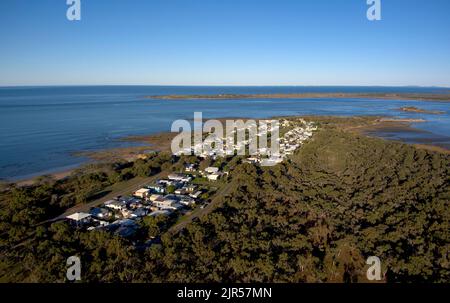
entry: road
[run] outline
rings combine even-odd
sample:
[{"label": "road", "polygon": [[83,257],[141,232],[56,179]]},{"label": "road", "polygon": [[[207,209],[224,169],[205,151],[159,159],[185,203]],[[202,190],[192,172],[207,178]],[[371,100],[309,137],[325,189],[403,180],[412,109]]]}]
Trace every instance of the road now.
[{"label": "road", "polygon": [[163,171],[153,176],[146,178],[135,178],[130,180],[122,187],[118,190],[114,190],[114,186],[104,189],[104,191],[107,190],[112,189],[112,191],[103,197],[99,199],[92,201],[88,203],[80,204],[68,209],[62,214],[52,219],[40,223],[40,224],[57,221],[63,219],[67,216],[74,213],[79,212],[87,212],[93,207],[101,205],[105,202],[114,198],[118,196],[126,196],[140,188],[166,176],[167,172]]},{"label": "road", "polygon": [[[62,214],[56,217],[39,223],[34,227],[62,220],[69,215],[78,212],[88,212],[93,207],[101,205],[105,202],[114,198],[115,197],[128,195],[143,186],[165,177],[167,176],[168,172],[164,171],[151,177],[141,179],[135,178],[126,182],[126,184],[118,190],[114,190],[114,185],[104,190],[112,189],[112,191],[103,197],[88,203],[77,205],[67,210]],[[230,192],[232,187],[232,182],[228,182],[218,191],[216,193],[210,203],[203,209],[201,209],[194,214],[188,217],[183,221],[171,227],[168,231],[170,233],[175,234],[185,228],[187,224],[191,223],[195,218],[199,218],[212,212],[220,203],[222,198]],[[34,232],[23,239],[22,239],[15,244],[14,247],[18,247],[28,240],[32,239]]]},{"label": "road", "polygon": [[221,201],[222,197],[226,196],[231,191],[232,187],[232,183],[230,180],[227,184],[218,191],[216,193],[211,201],[208,206],[203,209],[201,209],[187,218],[183,221],[179,223],[172,226],[168,231],[168,233],[175,234],[182,230],[196,218],[202,217],[210,213],[217,207],[218,207]]},{"label": "road", "polygon": [[[51,223],[62,220],[67,216],[77,212],[87,212],[93,207],[101,205],[105,202],[114,198],[115,197],[128,195],[143,186],[153,182],[158,179],[165,177],[168,173],[167,170],[153,176],[146,178],[136,178],[123,182],[124,184],[120,184],[121,185],[119,190],[114,190],[114,187],[119,185],[119,184],[113,185],[104,189],[103,191],[110,190],[111,188],[111,192],[99,199],[84,204],[80,204],[68,209],[62,214],[54,218],[43,221],[35,225],[34,227],[40,226],[46,224]],[[17,242],[17,243],[12,246],[15,248],[24,244],[26,241],[32,239],[36,231],[33,232]]]}]

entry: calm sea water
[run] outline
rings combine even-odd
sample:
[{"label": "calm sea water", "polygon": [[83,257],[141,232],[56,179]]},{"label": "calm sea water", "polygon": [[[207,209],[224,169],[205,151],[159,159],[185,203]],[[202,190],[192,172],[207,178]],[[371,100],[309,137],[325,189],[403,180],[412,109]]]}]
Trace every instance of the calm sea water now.
[{"label": "calm sea water", "polygon": [[[396,88],[374,87],[174,87],[152,86],[89,86],[85,87],[40,87],[0,88],[0,178],[9,179],[20,179],[34,175],[59,171],[76,166],[88,160],[72,155],[77,151],[91,151],[122,146],[129,144],[117,140],[132,135],[141,135],[170,130],[171,124],[175,119],[192,119],[194,111],[202,111],[205,118],[224,117],[248,117],[261,118],[279,115],[380,115],[407,118],[425,118],[427,122],[414,125],[427,132],[420,134],[413,133],[405,134],[399,133],[385,134],[389,137],[410,142],[421,141],[425,137],[444,146],[450,146],[450,104],[441,102],[363,100],[327,99],[320,100],[294,99],[224,100],[202,100],[168,101],[143,99],[145,95],[173,94],[264,93],[339,92],[411,92],[444,93],[450,90],[443,88],[422,88],[408,87]],[[394,109],[407,105],[420,107],[424,109],[445,111],[445,115],[431,115],[400,112]]]}]

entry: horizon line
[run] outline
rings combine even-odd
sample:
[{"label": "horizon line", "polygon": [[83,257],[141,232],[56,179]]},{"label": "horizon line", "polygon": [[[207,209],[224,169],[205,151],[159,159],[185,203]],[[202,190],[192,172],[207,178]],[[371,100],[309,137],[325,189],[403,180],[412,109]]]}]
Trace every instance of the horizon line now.
[{"label": "horizon line", "polygon": [[118,87],[122,86],[135,87],[144,87],[148,86],[159,87],[369,87],[392,88],[437,88],[450,89],[450,86],[429,85],[351,85],[347,84],[343,85],[331,85],[327,84],[321,85],[286,85],[288,84],[278,85],[273,84],[255,85],[231,84],[215,85],[201,84],[197,85],[191,84],[42,84],[32,85],[26,84],[22,85],[20,84],[18,85],[0,85],[0,88],[34,88],[57,87]]}]

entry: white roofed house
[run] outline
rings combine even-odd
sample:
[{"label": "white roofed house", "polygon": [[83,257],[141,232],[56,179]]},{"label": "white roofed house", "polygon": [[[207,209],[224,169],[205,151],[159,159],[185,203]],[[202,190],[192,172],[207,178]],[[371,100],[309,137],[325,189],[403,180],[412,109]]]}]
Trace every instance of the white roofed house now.
[{"label": "white roofed house", "polygon": [[80,212],[76,212],[78,213],[75,213],[66,217],[70,222],[74,224],[78,227],[81,227],[90,223],[92,219],[91,216],[91,214]]},{"label": "white roofed house", "polygon": [[195,172],[196,170],[196,165],[194,164],[187,164],[185,167],[185,171],[190,172]]},{"label": "white roofed house", "polygon": [[104,203],[104,205],[105,207],[116,210],[121,210],[126,209],[126,203],[123,201],[111,200]]},{"label": "white roofed house", "polygon": [[90,209],[90,214],[94,217],[98,218],[99,219],[105,219],[110,217],[111,215],[111,211],[107,209],[98,207],[97,207]]},{"label": "white roofed house", "polygon": [[192,179],[192,177],[188,176],[189,175],[174,173],[176,174],[172,174],[168,175],[168,179],[173,181],[184,182],[190,182]]},{"label": "white roofed house", "polygon": [[160,200],[159,199],[154,201],[153,204],[155,206],[159,208],[159,209],[174,210],[179,209],[183,207],[183,205],[179,203],[179,199],[175,196],[173,195],[169,195]]},{"label": "white roofed house", "polygon": [[204,170],[204,171],[209,174],[213,174],[218,172],[219,170],[219,168],[215,167],[209,167]]},{"label": "white roofed house", "polygon": [[199,198],[202,193],[202,191],[198,191],[194,193],[189,195],[191,197],[195,199]]},{"label": "white roofed house", "polygon": [[195,204],[195,200],[191,197],[187,196],[182,196],[179,202],[179,203],[186,206],[191,206]]},{"label": "white roofed house", "polygon": [[163,199],[158,199],[154,201],[153,200],[153,205],[159,208],[165,209],[166,208],[170,208],[173,204],[177,202],[177,201],[172,199],[162,198]]},{"label": "white roofed house", "polygon": [[212,181],[216,181],[221,177],[221,173],[215,173],[207,175],[208,180]]},{"label": "white roofed house", "polygon": [[136,210],[131,213],[130,218],[137,218],[146,216],[148,212],[146,209],[141,208]]}]

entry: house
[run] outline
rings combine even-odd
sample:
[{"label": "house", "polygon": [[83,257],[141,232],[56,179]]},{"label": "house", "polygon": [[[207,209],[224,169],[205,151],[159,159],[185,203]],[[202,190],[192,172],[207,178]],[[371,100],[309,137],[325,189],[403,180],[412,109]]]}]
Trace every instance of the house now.
[{"label": "house", "polygon": [[211,174],[218,173],[219,169],[220,168],[214,167],[209,167],[204,170],[204,171],[209,174]]},{"label": "house", "polygon": [[111,209],[118,210],[126,209],[126,203],[123,201],[111,200],[104,203],[104,206]]},{"label": "house", "polygon": [[192,177],[188,176],[189,175],[175,173],[173,174],[168,175],[168,179],[172,181],[183,182],[190,182],[192,179]]},{"label": "house", "polygon": [[155,200],[152,204],[160,209],[174,210],[179,209],[183,207],[184,206],[177,202],[181,201],[180,200],[180,196],[172,195],[167,195],[161,200]]},{"label": "house", "polygon": [[197,186],[193,184],[190,184],[184,187],[184,189],[185,189],[187,193],[193,193],[197,187]]},{"label": "house", "polygon": [[163,198],[163,196],[158,194],[152,194],[149,198],[150,201],[153,202],[157,200],[162,200]]},{"label": "house", "polygon": [[127,209],[123,209],[122,208],[121,213],[124,219],[125,218],[130,218],[132,213],[132,211]]},{"label": "house", "polygon": [[151,192],[151,190],[146,188],[142,188],[138,190],[133,194],[136,197],[143,199],[147,199],[148,195],[149,196]]},{"label": "house", "polygon": [[179,201],[181,196],[179,195],[174,194],[171,194],[167,195],[163,198],[167,200],[172,200],[176,202]]},{"label": "house", "polygon": [[192,198],[187,196],[183,196],[179,201],[179,203],[186,206],[190,206],[194,204],[195,204],[195,200]]},{"label": "house", "polygon": [[189,196],[195,199],[199,198],[202,193],[202,191],[198,191],[193,194],[190,194]]},{"label": "house", "polygon": [[141,208],[136,210],[131,213],[130,218],[136,218],[143,217],[147,215],[147,210],[143,208]]},{"label": "house", "polygon": [[186,165],[185,166],[185,171],[190,172],[195,172],[196,170],[196,164],[188,164]]},{"label": "house", "polygon": [[219,173],[215,173],[207,175],[207,179],[211,181],[216,181],[220,178],[221,174]]},{"label": "house", "polygon": [[187,193],[187,190],[184,188],[179,188],[181,189],[177,189],[173,192],[178,195],[183,195]]},{"label": "house", "polygon": [[261,161],[259,159],[254,157],[249,157],[251,158],[247,158],[244,162],[252,164],[255,164]]},{"label": "house", "polygon": [[144,207],[144,206],[141,201],[134,201],[127,206],[131,209],[138,209]]},{"label": "house", "polygon": [[119,198],[119,201],[125,203],[127,205],[133,202],[134,201],[140,201],[135,198],[130,196],[126,196],[128,197],[123,197]]},{"label": "house", "polygon": [[158,207],[159,208],[168,208],[173,207],[171,206],[177,202],[178,201],[174,200],[165,198],[161,200],[156,200],[153,202],[154,206]]},{"label": "house", "polygon": [[95,207],[97,208],[92,208],[89,213],[94,217],[101,219],[109,218],[111,216],[111,212],[108,210],[104,208]]},{"label": "house", "polygon": [[101,228],[109,225],[110,223],[106,221],[94,219],[93,218],[94,222],[98,224],[97,228]]},{"label": "house", "polygon": [[161,205],[160,210],[170,210],[168,211],[174,210],[178,210],[183,208],[184,206],[184,205],[177,202],[173,202],[175,203],[171,203],[171,205],[167,206],[162,206]]},{"label": "house", "polygon": [[167,186],[173,183],[172,182],[172,181],[164,179],[159,179],[158,181],[157,179],[157,184],[161,186]]},{"label": "house", "polygon": [[113,222],[112,225],[115,225],[116,227],[121,226],[135,226],[138,224],[134,221],[129,219],[124,219],[122,220],[118,220]]},{"label": "house", "polygon": [[74,223],[78,226],[82,226],[87,224],[91,222],[91,214],[80,212],[76,212],[78,213],[75,213],[66,217],[66,219],[67,219]]},{"label": "house", "polygon": [[165,189],[164,187],[159,185],[154,185],[156,186],[151,186],[147,187],[151,190],[152,193],[164,194],[165,193]]}]

